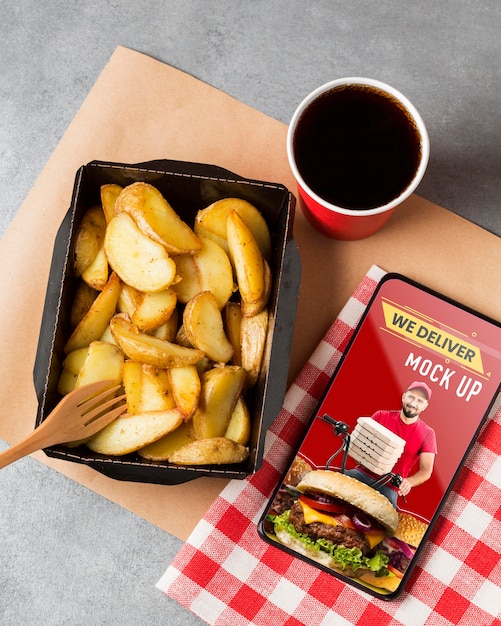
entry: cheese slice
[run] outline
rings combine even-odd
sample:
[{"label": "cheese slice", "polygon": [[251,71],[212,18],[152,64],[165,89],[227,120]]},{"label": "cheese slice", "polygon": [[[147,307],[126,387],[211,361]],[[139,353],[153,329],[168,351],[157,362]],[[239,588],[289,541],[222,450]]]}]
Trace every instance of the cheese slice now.
[{"label": "cheese slice", "polygon": [[299,502],[303,510],[304,518],[306,524],[310,524],[314,522],[318,522],[334,526],[341,525],[336,519],[331,516],[327,514],[322,513],[314,509],[302,501],[300,499]]},{"label": "cheese slice", "polygon": [[365,536],[369,544],[371,549],[373,548],[381,542],[384,538],[384,533],[375,532],[373,533],[369,533],[365,534]]},{"label": "cheese slice", "polygon": [[[303,510],[304,519],[306,524],[310,524],[314,522],[318,522],[334,526],[342,525],[338,520],[330,515],[317,511],[299,499],[299,503]],[[377,545],[384,539],[384,532],[377,532],[365,533],[358,531],[366,537],[371,549]]]}]

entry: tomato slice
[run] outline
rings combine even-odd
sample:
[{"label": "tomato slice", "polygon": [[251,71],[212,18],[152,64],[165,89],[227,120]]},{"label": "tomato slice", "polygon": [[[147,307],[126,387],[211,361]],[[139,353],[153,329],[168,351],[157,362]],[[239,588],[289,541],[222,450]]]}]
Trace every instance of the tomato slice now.
[{"label": "tomato slice", "polygon": [[402,579],[404,574],[397,569],[390,565],[386,565],[387,569],[394,574],[397,578]]},{"label": "tomato slice", "polygon": [[298,498],[303,502],[314,509],[321,511],[327,512],[336,515],[345,514],[349,511],[349,507],[341,502],[325,502],[317,500],[313,497],[309,497],[308,495],[303,494]]}]

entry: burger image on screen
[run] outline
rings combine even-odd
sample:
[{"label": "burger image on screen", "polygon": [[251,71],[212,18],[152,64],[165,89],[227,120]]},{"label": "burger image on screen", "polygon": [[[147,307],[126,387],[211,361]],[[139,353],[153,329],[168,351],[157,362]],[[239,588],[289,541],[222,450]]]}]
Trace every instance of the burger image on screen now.
[{"label": "burger image on screen", "polygon": [[387,569],[388,555],[377,549],[385,537],[394,535],[398,525],[398,514],[388,499],[376,490],[354,478],[332,470],[313,470],[305,475],[296,487],[300,494],[290,507],[279,515],[272,515],[269,519],[273,526],[273,531],[278,541],[292,550],[344,575],[353,578],[359,578],[365,573],[371,572],[371,584],[393,592],[400,580],[391,581],[395,576]]}]

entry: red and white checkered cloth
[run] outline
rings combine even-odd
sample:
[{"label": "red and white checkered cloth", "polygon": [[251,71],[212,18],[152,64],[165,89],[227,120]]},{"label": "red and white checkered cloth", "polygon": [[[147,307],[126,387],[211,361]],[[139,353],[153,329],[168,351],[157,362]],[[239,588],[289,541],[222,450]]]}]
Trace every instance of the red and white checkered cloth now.
[{"label": "red and white checkered cloth", "polygon": [[231,481],[214,502],[157,584],[157,588],[212,626],[339,626],[355,624],[394,625],[464,625],[489,626],[501,624],[501,409],[493,410],[473,448],[414,571],[407,589],[394,601],[380,600],[343,583],[334,577],[266,543],[258,537],[256,526],[265,506],[296,448],[319,399],[384,271],[373,265],[288,391],[282,409],[267,434],[264,463],[257,473],[242,481]]}]

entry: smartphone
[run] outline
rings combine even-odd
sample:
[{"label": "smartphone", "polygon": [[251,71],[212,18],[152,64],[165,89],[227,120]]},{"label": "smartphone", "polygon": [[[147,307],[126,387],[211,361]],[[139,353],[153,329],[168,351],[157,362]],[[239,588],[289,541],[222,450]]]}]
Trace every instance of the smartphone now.
[{"label": "smartphone", "polygon": [[305,435],[275,490],[258,524],[259,535],[268,543],[316,566],[338,578],[377,597],[388,600],[396,598],[408,584],[412,571],[463,464],[493,406],[501,385],[501,324],[474,311],[401,275],[387,273],[377,288],[307,427]]}]

